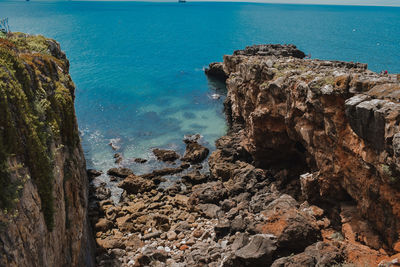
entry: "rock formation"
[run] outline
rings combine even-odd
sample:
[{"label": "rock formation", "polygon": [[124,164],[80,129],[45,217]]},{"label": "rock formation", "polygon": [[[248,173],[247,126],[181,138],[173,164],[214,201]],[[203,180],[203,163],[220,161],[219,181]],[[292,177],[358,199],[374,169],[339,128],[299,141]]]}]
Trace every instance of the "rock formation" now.
[{"label": "rock formation", "polygon": [[89,227],[87,212],[88,202],[88,180],[86,172],[84,155],[81,148],[74,108],[74,85],[69,75],[69,63],[57,42],[43,37],[16,33],[0,39],[0,206],[0,266],[94,266],[92,233]]},{"label": "rock formation", "polygon": [[[112,203],[104,185],[94,189],[93,221],[98,249],[97,262],[99,266],[217,266],[229,267],[260,266],[311,266],[395,266],[400,260],[398,237],[399,229],[399,121],[399,79],[392,75],[379,75],[368,70],[366,64],[304,59],[304,54],[294,46],[264,45],[249,47],[224,58],[224,63],[211,64],[207,74],[226,81],[228,92],[225,105],[230,126],[229,133],[216,141],[216,149],[208,158],[208,164],[200,164],[207,156],[209,150],[197,144],[198,138],[185,141],[187,149],[179,167],[156,170],[144,175],[131,174],[118,184],[125,190],[119,203]],[[181,179],[169,186],[163,184],[171,174]]]},{"label": "rock formation", "polygon": [[375,248],[383,248],[392,254],[400,252],[399,234],[400,230],[399,194],[400,162],[399,158],[400,114],[400,82],[396,75],[380,75],[368,70],[366,64],[332,61],[303,59],[304,55],[293,46],[280,46],[268,45],[249,47],[224,58],[223,69],[228,78],[226,82],[228,93],[226,104],[231,125],[244,130],[240,142],[251,155],[255,166],[265,169],[285,169],[288,173],[281,181],[283,188],[291,184],[300,184],[304,199],[311,203],[323,206],[336,205],[342,201],[352,202],[356,205],[359,216],[367,221],[369,226],[379,234],[379,242],[365,240],[357,234],[355,238],[362,243]]}]

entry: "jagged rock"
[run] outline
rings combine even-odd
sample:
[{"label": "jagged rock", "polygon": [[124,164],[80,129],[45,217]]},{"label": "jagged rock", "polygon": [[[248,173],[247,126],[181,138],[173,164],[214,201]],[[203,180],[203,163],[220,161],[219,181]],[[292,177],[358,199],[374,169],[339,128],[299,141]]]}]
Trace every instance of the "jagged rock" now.
[{"label": "jagged rock", "polygon": [[299,254],[278,259],[270,267],[300,267],[307,266],[311,267],[318,266],[330,266],[340,264],[344,262],[344,257],[342,249],[338,248],[338,247],[328,243],[322,242],[318,242],[306,248],[304,252]]},{"label": "jagged rock", "polygon": [[230,232],[231,228],[231,222],[230,224],[229,220],[222,220],[224,221],[220,221],[214,226],[214,230],[216,234],[216,237],[219,239],[225,236]]},{"label": "jagged rock", "polygon": [[140,158],[136,158],[135,157],[134,162],[142,164],[147,162],[147,159]]},{"label": "jagged rock", "polygon": [[186,146],[186,150],[184,156],[182,157],[182,161],[186,161],[192,163],[199,163],[203,161],[208,155],[209,151],[209,149],[201,145],[195,141],[185,140]]},{"label": "jagged rock", "polygon": [[215,218],[219,217],[220,213],[222,212],[220,208],[220,207],[216,206],[218,205],[212,204],[199,204],[198,207],[205,216],[209,218]]},{"label": "jagged rock", "polygon": [[157,250],[149,248],[148,248],[143,251],[143,255],[148,257],[152,260],[160,261],[165,262],[168,256],[166,252],[163,250]]},{"label": "jagged rock", "polygon": [[227,191],[221,182],[210,182],[208,183],[200,184],[193,187],[193,192],[190,197],[189,200],[189,204],[194,205],[198,203],[212,203],[216,204],[221,200],[227,197],[228,193]]},{"label": "jagged rock", "polygon": [[300,179],[301,189],[303,197],[309,201],[309,202],[314,203],[320,200],[320,189],[318,180],[318,176],[319,175],[315,174],[305,173],[307,174],[300,175]]},{"label": "jagged rock", "polygon": [[246,47],[244,50],[238,50],[234,51],[234,55],[255,56],[265,56],[286,57],[293,57],[303,59],[306,55],[301,51],[294,45],[290,44],[288,45],[272,44],[268,44],[266,45],[255,45]]},{"label": "jagged rock", "polygon": [[[299,175],[314,170],[320,172],[314,182],[318,192],[319,200],[312,194],[307,194],[310,202],[321,201],[337,202],[351,198],[358,203],[359,211],[383,235],[389,246],[394,247],[400,231],[398,210],[400,201],[397,192],[398,183],[396,178],[400,169],[396,136],[399,132],[400,109],[398,88],[400,88],[399,82],[394,75],[380,75],[367,70],[367,64],[322,60],[303,60],[304,54],[291,47],[267,45],[249,47],[230,56],[224,56],[223,69],[229,76],[226,82],[228,92],[226,100],[226,110],[236,133],[243,132],[239,142],[250,154],[256,167],[286,169],[288,174],[276,178],[282,189],[297,183]],[[225,161],[219,160],[223,156],[221,151],[216,151],[209,157],[211,176],[228,181],[232,176],[234,157]],[[312,188],[311,183],[309,188],[303,188],[310,193]]]},{"label": "jagged rock", "polygon": [[134,174],[132,170],[127,168],[112,168],[107,171],[107,175],[114,176],[122,178],[126,178],[128,175],[132,175]]},{"label": "jagged rock", "polygon": [[237,215],[231,223],[231,229],[232,233],[239,232],[243,232],[246,228],[247,225],[246,224],[245,220],[239,215],[238,217]]},{"label": "jagged rock", "polygon": [[228,77],[228,76],[224,70],[223,68],[223,64],[219,63],[211,63],[208,68],[205,69],[205,73],[206,75],[214,78],[223,82],[225,82]]},{"label": "jagged rock", "polygon": [[159,237],[160,236],[162,232],[161,231],[157,231],[155,232],[154,232],[147,234],[142,237],[143,240],[147,240],[153,238]]},{"label": "jagged rock", "polygon": [[180,158],[179,154],[176,152],[172,150],[167,150],[161,149],[155,148],[157,149],[153,149],[153,153],[157,158],[159,160],[166,162],[172,162]]},{"label": "jagged rock", "polygon": [[95,230],[98,231],[102,231],[104,232],[112,228],[113,224],[112,221],[108,220],[104,218],[102,218],[96,223],[95,228]]},{"label": "jagged rock", "polygon": [[192,172],[182,176],[183,181],[186,183],[192,184],[194,185],[206,182],[208,180],[208,176],[205,174],[200,173],[200,171],[195,171],[193,172]]},{"label": "jagged rock", "polygon": [[246,233],[238,233],[233,243],[231,248],[233,252],[234,252],[242,248],[249,243],[249,235]]},{"label": "jagged rock", "polygon": [[234,163],[227,161],[227,159],[223,156],[221,151],[217,150],[212,153],[209,158],[210,172],[212,178],[217,179],[221,179],[222,181],[226,181],[230,179],[235,168],[236,167]]},{"label": "jagged rock", "polygon": [[178,173],[184,170],[180,167],[176,168],[165,168],[157,170],[155,170],[148,174],[144,174],[140,176],[146,179],[151,179],[158,176],[162,176],[174,174]]},{"label": "jagged rock", "polygon": [[89,169],[88,168],[87,173],[89,180],[92,180],[97,177],[101,175],[102,173],[103,172],[93,169]]},{"label": "jagged rock", "polygon": [[396,157],[400,158],[400,133],[398,133],[394,135],[393,139],[393,143],[394,153]]},{"label": "jagged rock", "polygon": [[125,190],[130,194],[134,194],[138,193],[147,192],[154,188],[154,182],[150,180],[142,178],[143,177],[132,175],[130,175],[117,185],[119,187]]},{"label": "jagged rock", "polygon": [[243,262],[245,266],[267,266],[272,263],[277,247],[274,237],[267,235],[255,235],[247,245],[240,249],[235,252],[235,256],[242,262]]},{"label": "jagged rock", "polygon": [[113,236],[108,236],[103,239],[104,238],[97,238],[96,241],[97,245],[101,248],[106,249],[111,249],[118,248],[123,249],[125,248],[125,244],[124,243],[121,239],[122,235],[119,231],[118,234],[112,235]]},{"label": "jagged rock", "polygon": [[229,194],[233,195],[237,195],[243,192],[250,192],[256,189],[254,186],[259,182],[265,179],[264,171],[257,169],[253,166],[247,163],[237,161],[235,164],[233,169],[231,173],[231,179],[223,185],[228,189]]},{"label": "jagged rock", "polygon": [[116,165],[117,164],[118,164],[122,162],[123,158],[123,157],[121,153],[115,153],[113,157],[114,157]]},{"label": "jagged rock", "polygon": [[282,196],[270,203],[262,213],[267,219],[265,223],[258,225],[257,228],[261,233],[272,234],[277,237],[277,246],[282,250],[294,252],[301,251],[308,246],[318,241],[321,237],[320,231],[314,217],[303,211],[299,211],[297,202],[291,197],[287,195],[282,195]]},{"label": "jagged rock", "polygon": [[358,96],[346,100],[346,115],[349,119],[350,124],[355,133],[365,140],[369,142],[371,146],[380,151],[384,149],[385,141],[385,133],[386,117],[394,112],[400,113],[400,104],[395,105],[392,101],[377,99],[371,99],[371,97],[363,94],[362,97]]},{"label": "jagged rock", "polygon": [[111,190],[108,188],[107,188],[105,183],[101,183],[98,187],[95,188],[95,191],[93,195],[99,201],[108,199],[111,195]]}]

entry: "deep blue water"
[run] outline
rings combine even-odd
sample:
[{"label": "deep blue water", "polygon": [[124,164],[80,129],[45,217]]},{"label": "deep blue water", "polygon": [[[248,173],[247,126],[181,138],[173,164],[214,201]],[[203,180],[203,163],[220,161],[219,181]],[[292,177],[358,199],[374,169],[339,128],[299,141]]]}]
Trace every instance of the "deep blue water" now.
[{"label": "deep blue water", "polygon": [[[199,133],[204,136],[204,141],[211,149],[215,139],[224,134],[226,128],[222,110],[222,99],[214,100],[209,96],[215,92],[224,93],[216,85],[209,83],[203,73],[203,67],[214,61],[222,61],[222,54],[231,54],[233,50],[243,48],[247,45],[263,43],[293,43],[314,58],[333,59],[366,62],[373,71],[400,72],[400,8],[372,7],[258,4],[240,3],[194,3],[86,2],[37,2],[33,0],[0,2],[0,18],[9,17],[11,30],[43,35],[57,39],[70,60],[72,77],[77,86],[76,97],[76,110],[88,166],[104,170],[114,165],[112,156],[115,152],[108,146],[110,139],[118,139],[120,148],[126,159],[137,157],[151,158],[150,149],[154,147],[170,147],[183,151],[182,138],[184,134]],[[148,165],[140,166],[132,164],[132,168],[141,173]]]}]

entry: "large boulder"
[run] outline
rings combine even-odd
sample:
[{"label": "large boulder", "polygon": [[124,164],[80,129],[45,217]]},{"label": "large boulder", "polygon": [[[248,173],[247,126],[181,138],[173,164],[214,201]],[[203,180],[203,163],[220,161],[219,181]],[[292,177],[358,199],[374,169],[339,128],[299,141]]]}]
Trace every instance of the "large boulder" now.
[{"label": "large boulder", "polygon": [[199,144],[198,142],[189,140],[185,140],[186,146],[186,150],[184,156],[182,157],[182,161],[186,161],[192,163],[199,163],[203,161],[207,157],[209,153],[209,149]]},{"label": "large boulder", "polygon": [[282,195],[282,196],[270,203],[261,213],[267,219],[265,223],[259,224],[256,226],[258,231],[265,234],[271,234],[277,237],[277,245],[279,248],[281,253],[285,254],[286,253],[299,252],[303,250],[308,246],[316,242],[321,238],[321,234],[315,218],[307,213],[299,209],[296,201],[288,195]]},{"label": "large boulder", "polygon": [[121,188],[124,189],[127,193],[132,194],[147,192],[153,189],[155,186],[154,182],[151,180],[145,179],[139,176],[131,175],[130,175],[117,185]]},{"label": "large boulder", "polygon": [[251,241],[245,246],[235,252],[235,255],[239,261],[243,263],[246,266],[252,266],[256,267],[261,266],[267,266],[272,263],[276,249],[277,251],[276,241],[274,237],[270,235],[265,235],[259,234],[252,237]]},{"label": "large boulder", "polygon": [[331,266],[343,263],[344,257],[342,249],[335,245],[330,243],[318,242],[306,248],[304,252],[296,255],[281,258],[275,261],[271,266],[272,267],[312,267],[316,266],[320,267],[325,266]]},{"label": "large boulder", "polygon": [[132,170],[128,168],[124,168],[120,167],[121,168],[112,168],[107,171],[107,174],[111,176],[117,176],[115,177],[125,178],[129,175],[134,174]]},{"label": "large boulder", "polygon": [[156,157],[158,160],[166,162],[173,162],[181,157],[180,156],[176,151],[170,150],[161,149],[155,148],[157,149],[153,149],[153,153]]}]

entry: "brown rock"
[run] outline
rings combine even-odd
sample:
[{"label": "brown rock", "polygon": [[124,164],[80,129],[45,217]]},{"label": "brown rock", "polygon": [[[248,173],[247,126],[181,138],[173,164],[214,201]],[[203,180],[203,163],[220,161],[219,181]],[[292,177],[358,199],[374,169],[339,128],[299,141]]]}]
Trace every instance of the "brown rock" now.
[{"label": "brown rock", "polygon": [[161,231],[157,231],[155,232],[149,233],[143,236],[142,238],[143,240],[147,240],[158,237],[160,236],[162,232]]},{"label": "brown rock", "polygon": [[182,157],[182,161],[186,161],[192,163],[199,163],[203,161],[208,155],[209,151],[209,149],[199,144],[195,141],[193,141],[185,140],[186,146],[186,150],[184,156]]},{"label": "brown rock", "polygon": [[134,162],[142,164],[147,162],[147,159],[140,158],[136,158],[135,157]]},{"label": "brown rock", "polygon": [[204,231],[200,229],[195,229],[197,230],[194,230],[192,234],[194,236],[192,237],[199,238],[203,235]]},{"label": "brown rock", "polygon": [[[391,248],[396,242],[400,232],[399,217],[399,209],[400,197],[395,186],[400,167],[396,134],[400,131],[398,123],[400,111],[399,96],[400,82],[391,75],[380,75],[367,70],[367,64],[333,61],[305,60],[298,58],[285,58],[279,47],[262,46],[246,49],[231,56],[225,56],[221,67],[229,77],[226,83],[228,92],[226,103],[228,114],[237,133],[242,129],[243,135],[240,141],[245,150],[249,152],[256,165],[260,167],[279,166],[295,172],[295,177],[309,169],[318,169],[318,175],[303,187],[307,200],[312,204],[316,204],[318,199],[334,202],[343,201],[351,197],[357,204],[359,213],[364,216],[387,242]],[[228,180],[231,176],[231,168],[216,160],[210,166],[212,176]],[[225,161],[232,165],[236,155],[232,155],[232,160]],[[221,150],[213,153],[223,155]]]},{"label": "brown rock", "polygon": [[248,244],[235,252],[235,256],[243,262],[245,266],[267,266],[272,263],[277,247],[276,246],[276,241],[271,237],[267,235],[255,235]]},{"label": "brown rock", "polygon": [[108,220],[104,218],[100,218],[98,222],[96,223],[95,227],[94,227],[96,231],[100,231],[105,232],[113,227],[113,225],[112,221]]},{"label": "brown rock", "polygon": [[318,241],[321,237],[321,233],[314,217],[305,212],[299,211],[297,202],[291,197],[287,195],[282,195],[281,197],[270,203],[262,213],[267,219],[265,224],[259,224],[257,230],[265,234],[272,234],[277,237],[277,245],[281,248],[292,252],[301,251],[306,247]]},{"label": "brown rock", "polygon": [[139,176],[131,175],[130,175],[117,185],[128,192],[128,194],[133,194],[146,192],[151,191],[154,186],[155,186],[153,181],[145,179]]},{"label": "brown rock", "polygon": [[126,178],[129,175],[133,175],[133,171],[131,169],[125,168],[112,168],[107,171],[107,175],[114,176],[122,178]]},{"label": "brown rock", "polygon": [[158,148],[154,149],[153,148],[153,153],[157,158],[159,160],[167,162],[172,162],[180,158],[179,154],[172,150],[156,149]]},{"label": "brown rock", "polygon": [[177,235],[174,231],[171,231],[167,232],[167,239],[170,241],[176,240],[177,236]]},{"label": "brown rock", "polygon": [[109,236],[103,239],[101,238],[97,238],[96,241],[97,245],[102,248],[106,249],[121,248],[121,249],[125,248],[125,245],[121,239],[121,238],[113,236]]}]

